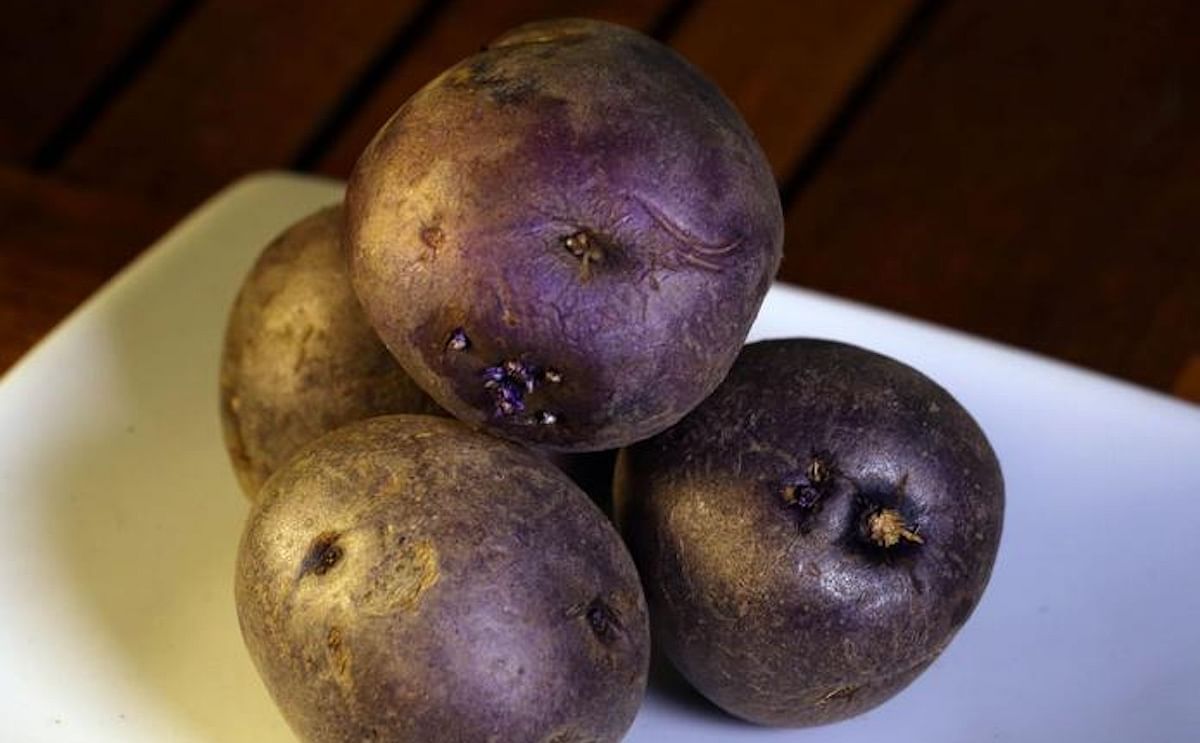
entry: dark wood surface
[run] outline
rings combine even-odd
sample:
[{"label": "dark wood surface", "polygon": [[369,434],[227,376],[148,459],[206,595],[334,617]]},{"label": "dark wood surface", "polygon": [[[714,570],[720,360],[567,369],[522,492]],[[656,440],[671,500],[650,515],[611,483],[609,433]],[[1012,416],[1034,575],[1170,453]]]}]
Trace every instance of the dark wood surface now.
[{"label": "dark wood surface", "polygon": [[1007,1],[950,4],[937,15],[800,193],[788,212],[789,274],[829,290],[1049,354],[1159,388],[1169,388],[1190,355],[1200,349],[1200,4],[1190,0],[1093,0],[1084,14],[1075,2]]},{"label": "dark wood surface", "polygon": [[379,124],[426,80],[510,26],[540,17],[580,14],[640,28],[675,47],[714,79],[741,110],[772,161],[787,211],[787,249],[782,279],[977,333],[1200,402],[1200,5],[1188,0],[1010,0],[774,0],[367,0],[357,3],[209,0],[120,0],[99,6],[54,0],[14,6],[0,36],[0,294],[0,371],[7,367],[74,307],[203,199],[246,172],[288,167],[344,177]]}]

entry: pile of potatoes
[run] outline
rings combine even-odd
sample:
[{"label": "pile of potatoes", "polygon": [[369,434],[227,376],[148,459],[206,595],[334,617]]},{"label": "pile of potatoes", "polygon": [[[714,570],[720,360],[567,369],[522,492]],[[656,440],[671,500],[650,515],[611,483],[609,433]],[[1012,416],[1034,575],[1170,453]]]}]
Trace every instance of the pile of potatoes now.
[{"label": "pile of potatoes", "polygon": [[236,601],[245,644],[284,717],[303,741],[477,741],[577,743],[619,740],[632,723],[646,690],[651,643],[706,697],[733,715],[761,724],[802,727],[845,719],[891,698],[933,662],[972,612],[988,580],[1002,530],[1003,484],[995,455],[972,417],[935,382],[895,360],[845,344],[808,338],[743,344],[782,256],[783,218],[771,171],[746,124],[716,88],[674,52],[635,31],[589,20],[558,20],[518,27],[440,75],[409,99],[380,130],[356,164],[344,200],[295,224],[267,246],[243,285],[229,320],[220,379],[222,418],[230,459],[252,507],[237,556]]}]

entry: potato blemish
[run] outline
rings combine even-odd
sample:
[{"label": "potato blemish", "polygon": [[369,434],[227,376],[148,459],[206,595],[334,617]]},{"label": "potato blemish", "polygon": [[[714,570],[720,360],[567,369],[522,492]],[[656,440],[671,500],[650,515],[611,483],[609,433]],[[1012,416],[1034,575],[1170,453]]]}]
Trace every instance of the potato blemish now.
[{"label": "potato blemish", "polygon": [[815,701],[815,705],[822,706],[837,701],[850,702],[860,687],[858,686],[847,685],[837,687],[822,695]]},{"label": "potato blemish", "polygon": [[437,583],[440,576],[437,550],[428,542],[405,543],[395,549],[394,557],[385,561],[375,569],[366,582],[366,586],[357,600],[367,614],[386,615],[398,611],[412,612],[417,609],[424,593]]},{"label": "potato blemish", "polygon": [[349,654],[344,644],[341,629],[336,626],[331,626],[327,632],[326,641],[326,646],[329,654],[330,664],[336,678],[342,683],[346,683],[349,678],[349,665],[350,661]]},{"label": "potato blemish", "polygon": [[795,474],[784,477],[780,485],[779,493],[784,505],[795,509],[798,515],[798,522],[802,532],[806,532],[811,518],[819,509],[822,502],[830,493],[832,482],[832,470],[826,460],[820,457],[814,457],[801,474]]},{"label": "potato blemish", "polygon": [[340,536],[339,532],[328,531],[320,534],[312,542],[301,564],[298,579],[310,574],[322,577],[340,562],[344,554],[342,547],[337,543]]},{"label": "potato blemish", "polygon": [[604,644],[610,644],[616,640],[621,632],[622,626],[619,612],[601,597],[597,596],[585,604],[580,604],[570,607],[564,614],[569,618],[582,617],[586,622],[589,629],[598,640]]}]

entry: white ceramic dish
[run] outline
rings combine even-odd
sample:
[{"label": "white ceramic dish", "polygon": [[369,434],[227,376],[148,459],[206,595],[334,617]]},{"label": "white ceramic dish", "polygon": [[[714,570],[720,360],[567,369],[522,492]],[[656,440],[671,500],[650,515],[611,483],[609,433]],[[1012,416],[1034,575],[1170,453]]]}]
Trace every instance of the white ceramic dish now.
[{"label": "white ceramic dish", "polygon": [[[77,311],[0,381],[0,741],[273,743],[292,740],[243,651],[232,601],[231,577],[236,544],[247,507],[226,462],[217,418],[216,372],[227,308],[257,251],[289,222],[341,196],[338,183],[272,173],[247,179],[214,198]],[[909,689],[878,710],[843,724],[807,731],[763,730],[726,718],[676,685],[657,680],[627,740],[872,742],[1191,741],[1200,732],[1200,409],[1125,384],[973,338],[782,285],[771,290],[753,337],[804,335],[845,339],[896,356],[934,376],[974,412],[999,453],[1009,487],[1005,536],[990,588],[978,610],[942,658]]]}]

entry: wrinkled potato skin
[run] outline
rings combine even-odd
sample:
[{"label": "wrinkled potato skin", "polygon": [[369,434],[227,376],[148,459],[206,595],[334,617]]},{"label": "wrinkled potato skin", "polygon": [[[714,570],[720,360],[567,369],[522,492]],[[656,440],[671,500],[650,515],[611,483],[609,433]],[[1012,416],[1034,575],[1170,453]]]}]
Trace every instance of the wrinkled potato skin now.
[{"label": "wrinkled potato skin", "polygon": [[[731,714],[765,725],[802,726],[829,723],[864,712],[898,693],[938,656],[973,611],[989,579],[1000,538],[1004,505],[1003,482],[996,457],[975,421],[944,389],[908,366],[860,348],[826,341],[790,340],[749,344],[720,388],[682,422],[657,437],[624,450],[618,460],[615,491],[618,516],[643,578],[656,644],[699,691]],[[906,541],[886,549],[870,545],[862,535],[863,516],[878,506],[896,506],[923,542]],[[828,469],[814,510],[786,501],[782,484],[799,482],[815,458]]]},{"label": "wrinkled potato skin", "polygon": [[[563,474],[528,449],[471,431],[454,420],[421,416],[387,416],[344,427],[309,446],[269,479],[252,511],[241,542],[236,571],[236,601],[245,643],[272,695],[299,738],[310,743],[353,741],[486,741],[507,742],[617,741],[632,722],[644,692],[648,670],[649,632],[644,601],[633,564],[612,525]],[[587,607],[600,600],[613,621],[593,626]]]},{"label": "wrinkled potato skin", "polygon": [[[716,88],[669,48],[629,29],[594,21],[570,20],[539,23],[517,29],[445,72],[406,102],[365,149],[350,179],[346,202],[352,279],[371,322],[402,365],[435,400],[461,420],[503,436],[561,451],[593,451],[621,446],[659,431],[676,421],[716,387],[737,355],[782,256],[782,214],[771,170],[746,124]],[[483,382],[485,370],[515,359],[561,373],[561,382],[540,384],[522,400],[524,411],[504,412]],[[583,233],[601,257],[584,260],[567,247],[569,239]],[[452,350],[447,342],[460,327],[471,344],[465,350]],[[553,414],[555,423],[538,423],[541,413]]]},{"label": "wrinkled potato skin", "polygon": [[252,499],[267,477],[299,448],[343,424],[384,413],[439,413],[439,409],[397,364],[367,322],[352,290],[341,244],[342,208],[335,206],[320,211],[295,224],[267,246],[246,279],[231,311],[226,333],[220,372],[220,408],[226,446],[244,493]]}]

